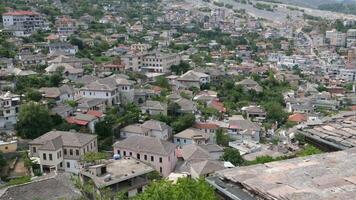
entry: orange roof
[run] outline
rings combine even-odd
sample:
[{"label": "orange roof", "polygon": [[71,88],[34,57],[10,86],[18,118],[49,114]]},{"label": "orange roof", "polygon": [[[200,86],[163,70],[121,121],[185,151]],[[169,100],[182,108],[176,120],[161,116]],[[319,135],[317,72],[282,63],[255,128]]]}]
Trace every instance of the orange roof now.
[{"label": "orange roof", "polygon": [[194,128],[201,129],[218,129],[219,127],[218,125],[211,123],[197,123],[193,125]]},{"label": "orange roof", "polygon": [[31,11],[15,11],[13,12],[9,12],[3,13],[3,16],[14,16],[29,15],[39,15],[38,13]]},{"label": "orange roof", "polygon": [[94,116],[100,118],[103,114],[103,113],[99,111],[89,110],[86,114]]},{"label": "orange roof", "polygon": [[220,112],[226,112],[226,108],[225,108],[223,103],[216,99],[211,102],[211,106],[216,109]]},{"label": "orange roof", "polygon": [[52,34],[48,36],[47,35],[47,40],[56,40],[60,37],[58,35]]},{"label": "orange roof", "polygon": [[89,122],[82,120],[75,119],[74,117],[67,117],[66,120],[69,124],[74,124],[82,126],[86,126]]},{"label": "orange roof", "polygon": [[288,121],[297,122],[301,122],[306,121],[306,116],[304,114],[298,113],[294,113],[296,114],[293,114],[288,117]]},{"label": "orange roof", "polygon": [[356,111],[356,105],[352,106],[351,105],[351,109],[352,111]]}]

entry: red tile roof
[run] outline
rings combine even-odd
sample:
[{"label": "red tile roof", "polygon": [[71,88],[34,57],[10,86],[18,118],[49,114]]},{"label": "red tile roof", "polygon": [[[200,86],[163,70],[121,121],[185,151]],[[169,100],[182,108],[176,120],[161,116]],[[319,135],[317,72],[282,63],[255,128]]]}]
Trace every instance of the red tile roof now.
[{"label": "red tile roof", "polygon": [[100,118],[103,114],[103,113],[99,111],[89,110],[86,114],[94,116]]},{"label": "red tile roof", "polygon": [[66,120],[69,124],[74,124],[82,126],[86,126],[89,122],[82,120],[75,119],[74,117],[67,117]]},{"label": "red tile roof", "polygon": [[296,113],[294,114],[293,114],[288,117],[288,121],[297,122],[302,122],[307,120],[305,115],[300,113]]},{"label": "red tile roof", "polygon": [[226,112],[226,108],[225,108],[223,103],[216,99],[211,102],[211,106],[216,109],[220,112]]},{"label": "red tile roof", "polygon": [[3,13],[3,16],[14,16],[29,15],[39,15],[38,13],[31,11],[15,11],[13,12],[9,12]]}]

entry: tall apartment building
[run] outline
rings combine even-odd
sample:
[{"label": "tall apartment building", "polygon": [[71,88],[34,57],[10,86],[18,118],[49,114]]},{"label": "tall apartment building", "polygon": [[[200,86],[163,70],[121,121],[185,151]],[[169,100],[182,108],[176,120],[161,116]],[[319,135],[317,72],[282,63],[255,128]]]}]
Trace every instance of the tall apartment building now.
[{"label": "tall apartment building", "polygon": [[170,71],[170,66],[173,65],[177,65],[181,62],[181,58],[178,54],[174,53],[165,53],[157,52],[144,54],[143,52],[136,53],[132,52],[121,57],[122,61],[125,65],[125,69],[135,71],[139,71],[159,73],[166,73]]},{"label": "tall apartment building", "polygon": [[338,31],[334,29],[335,30],[327,31],[326,32],[326,39],[329,39],[331,47],[332,46],[341,47],[345,47],[346,45],[346,33],[338,32]]},{"label": "tall apartment building", "polygon": [[40,14],[35,12],[29,11],[16,11],[12,12],[9,12],[3,13],[2,17],[3,21],[3,25],[4,29],[13,33],[13,35],[18,36],[27,36],[31,35],[34,31],[43,30],[49,30],[49,26],[48,24]]},{"label": "tall apartment building", "polygon": [[170,54],[164,53],[162,53],[158,52],[160,53],[155,53],[147,55],[143,58],[142,65],[142,71],[148,72],[161,73],[166,73],[170,71],[170,67],[173,65],[177,65],[180,63],[181,59],[179,55],[174,53],[168,53]]},{"label": "tall apartment building", "polygon": [[5,92],[7,93],[0,95],[0,121],[0,129],[6,129],[11,128],[16,124],[18,112],[19,112],[20,100],[20,96],[18,95],[13,94],[9,92]]},{"label": "tall apartment building", "polygon": [[63,16],[63,17],[58,18],[55,23],[57,30],[57,31],[59,35],[68,36],[76,32],[77,30],[77,28],[76,21],[67,16]]},{"label": "tall apartment building", "polygon": [[349,47],[356,46],[356,29],[349,29],[347,32],[347,47]]},{"label": "tall apartment building", "polygon": [[73,173],[78,173],[80,169],[79,161],[84,154],[88,152],[98,152],[97,139],[97,135],[80,133],[73,132],[57,131],[51,131],[29,142],[29,148],[31,157],[35,157],[39,160],[40,168],[42,172],[47,172],[55,170],[55,171],[60,170]]}]

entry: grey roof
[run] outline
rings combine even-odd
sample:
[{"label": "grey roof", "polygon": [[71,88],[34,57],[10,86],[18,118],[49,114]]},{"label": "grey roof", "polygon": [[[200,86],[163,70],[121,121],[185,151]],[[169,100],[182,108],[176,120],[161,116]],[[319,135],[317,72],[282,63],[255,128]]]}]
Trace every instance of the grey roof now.
[{"label": "grey roof", "polygon": [[223,170],[225,168],[224,166],[224,162],[222,161],[210,160],[206,160],[204,161],[197,162],[190,164],[190,165],[193,170],[200,176],[203,176],[214,172],[219,170]]},{"label": "grey roof", "polygon": [[246,190],[256,195],[256,199],[266,199],[283,200],[287,199],[294,200],[320,200],[331,199],[336,200],[355,199],[356,183],[356,167],[356,148],[348,149],[349,150],[321,154],[267,163],[243,167],[237,167],[216,172],[216,176],[225,181],[229,182],[232,187]]},{"label": "grey roof", "polygon": [[63,142],[63,146],[67,146],[80,147],[88,143],[97,137],[97,135],[80,133],[73,132],[59,131],[51,131],[31,141],[29,144],[45,144],[47,141],[52,140],[60,136]]},{"label": "grey roof", "polygon": [[199,82],[200,80],[200,78],[205,78],[210,76],[206,74],[205,73],[193,71],[194,70],[190,70],[188,71],[178,78],[179,81],[195,81]]},{"label": "grey roof", "polygon": [[229,122],[229,126],[239,127],[238,128],[238,129],[243,130],[249,130],[260,131],[261,129],[261,127],[256,123],[243,119],[245,120],[230,120]]},{"label": "grey roof", "polygon": [[152,119],[147,121],[142,124],[142,127],[147,129],[154,130],[163,131],[167,129],[170,129],[170,125],[169,127],[166,123],[160,121],[154,120],[153,121]]},{"label": "grey roof", "polygon": [[197,137],[206,139],[206,140],[210,138],[209,134],[202,131],[198,129],[193,128],[189,128],[187,129],[186,129],[174,135],[175,138],[179,138],[192,139],[197,138]]},{"label": "grey roof", "polygon": [[59,136],[53,139],[49,140],[48,140],[38,149],[40,150],[50,150],[54,151],[60,149],[63,145],[62,137],[60,136]]},{"label": "grey roof", "polygon": [[48,200],[69,199],[78,199],[82,196],[79,190],[77,190],[70,179],[70,174],[65,174],[60,173],[54,177],[36,181],[8,188],[0,197],[0,200],[25,200],[44,199]]},{"label": "grey roof", "polygon": [[175,150],[176,146],[176,145],[170,142],[156,138],[151,137],[139,136],[131,136],[121,141],[117,141],[114,145],[114,147],[128,149],[138,152],[143,152],[156,154],[163,155],[167,156],[171,154],[171,152]]},{"label": "grey roof", "polygon": [[62,104],[58,105],[52,108],[51,110],[52,112],[57,114],[60,115],[65,113],[68,112],[75,111],[73,110],[75,109],[70,106],[65,104]]},{"label": "grey roof", "polygon": [[89,122],[97,119],[97,117],[92,115],[80,113],[77,113],[74,117],[75,119]]},{"label": "grey roof", "polygon": [[203,145],[191,144],[187,144],[182,147],[182,156],[185,161],[198,160],[207,160],[211,159],[210,152],[200,146],[204,146]]},{"label": "grey roof", "polygon": [[81,90],[87,90],[104,91],[111,91],[116,89],[116,86],[103,81],[98,81],[98,80],[94,82],[92,82],[90,83],[81,88]]},{"label": "grey roof", "polygon": [[75,81],[75,82],[80,83],[85,85],[95,81],[98,80],[98,77],[90,75],[84,75],[84,76],[76,80]]},{"label": "grey roof", "polygon": [[340,150],[349,148],[356,147],[356,120],[354,116],[354,112],[345,112],[338,115],[333,116],[333,119],[329,119],[329,120],[320,125],[312,126],[307,127],[300,131],[298,131],[310,139],[312,139],[330,147],[335,148]]},{"label": "grey roof", "polygon": [[178,104],[180,106],[180,110],[185,111],[194,111],[195,107],[195,103],[193,101],[183,98],[181,98],[175,101],[174,102]]},{"label": "grey roof", "polygon": [[82,98],[77,101],[78,102],[78,106],[76,107],[81,108],[88,108],[102,104],[104,104],[106,100],[105,99],[93,98]]},{"label": "grey roof", "polygon": [[143,102],[142,108],[143,107],[154,110],[165,110],[167,108],[167,104],[157,101],[148,100],[148,102],[147,100],[144,104]]},{"label": "grey roof", "polygon": [[127,132],[132,133],[139,134],[143,135],[148,132],[148,130],[140,126],[142,125],[138,124],[132,124],[127,126],[126,126],[119,131],[122,132]]},{"label": "grey roof", "polygon": [[245,79],[241,81],[236,83],[236,85],[241,85],[247,89],[250,90],[254,90],[258,92],[261,92],[263,89],[257,82],[251,79]]}]

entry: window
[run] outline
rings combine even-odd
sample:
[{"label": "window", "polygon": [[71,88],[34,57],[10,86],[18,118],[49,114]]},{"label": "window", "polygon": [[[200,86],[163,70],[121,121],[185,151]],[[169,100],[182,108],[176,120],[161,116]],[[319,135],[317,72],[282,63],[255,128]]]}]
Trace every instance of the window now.
[{"label": "window", "polygon": [[178,138],[175,140],[180,143],[180,139]]},{"label": "window", "polygon": [[69,167],[70,169],[70,162],[67,162],[66,164],[68,169]]},{"label": "window", "polygon": [[128,153],[131,155],[129,156],[132,156],[132,152]]},{"label": "window", "polygon": [[153,163],[154,159],[154,156],[151,156],[151,160]]},{"label": "window", "polygon": [[162,167],[160,167],[160,173],[162,173]]},{"label": "window", "polygon": [[96,145],[96,141],[93,142],[94,148]]},{"label": "window", "polygon": [[79,151],[80,150],[76,149],[76,155],[79,156]]},{"label": "window", "polygon": [[36,153],[36,147],[33,147],[33,153]]},{"label": "window", "polygon": [[162,157],[160,157],[159,160],[160,163],[162,163]]},{"label": "window", "polygon": [[70,148],[69,152],[72,157],[73,154],[73,150],[71,149]]},{"label": "window", "polygon": [[89,146],[87,146],[87,151],[89,151]]},{"label": "window", "polygon": [[64,155],[67,155],[67,149],[64,149]]},{"label": "window", "polygon": [[92,149],[92,143],[90,143],[90,149]]},{"label": "window", "polygon": [[49,154],[49,160],[53,161],[51,160],[53,160],[52,155],[53,154]]},{"label": "window", "polygon": [[46,160],[46,155],[47,154],[43,153],[43,159]]},{"label": "window", "polygon": [[106,93],[106,96],[109,96],[109,93]]},{"label": "window", "polygon": [[184,143],[186,143],[186,139],[184,139]]},{"label": "window", "polygon": [[62,161],[60,164],[61,169],[63,166]]},{"label": "window", "polygon": [[140,155],[141,154],[137,153],[137,159],[141,160],[140,159]]},{"label": "window", "polygon": [[144,160],[147,160],[147,155],[144,155]]},{"label": "window", "polygon": [[121,155],[120,154],[120,150],[117,150],[117,154]]},{"label": "window", "polygon": [[123,151],[123,155],[126,156],[126,151]]}]

